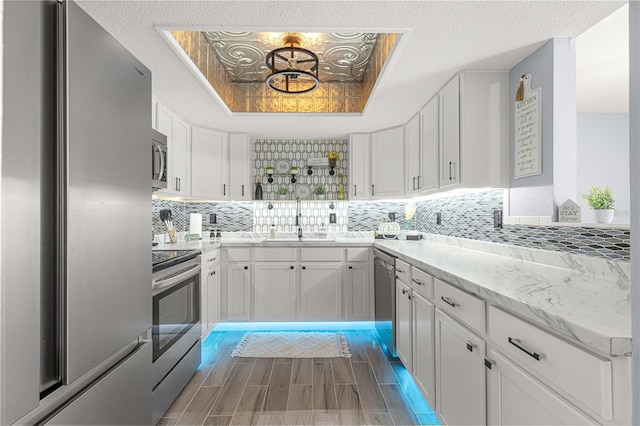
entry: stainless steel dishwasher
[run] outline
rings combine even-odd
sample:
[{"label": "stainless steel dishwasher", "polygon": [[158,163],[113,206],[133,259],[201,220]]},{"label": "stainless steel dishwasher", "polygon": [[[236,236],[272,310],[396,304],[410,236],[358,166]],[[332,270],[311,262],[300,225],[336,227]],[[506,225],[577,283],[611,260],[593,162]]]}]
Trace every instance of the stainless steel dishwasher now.
[{"label": "stainless steel dishwasher", "polygon": [[374,277],[375,299],[375,325],[382,343],[391,357],[396,357],[395,348],[395,335],[394,331],[395,325],[395,257],[378,249],[374,249]]}]

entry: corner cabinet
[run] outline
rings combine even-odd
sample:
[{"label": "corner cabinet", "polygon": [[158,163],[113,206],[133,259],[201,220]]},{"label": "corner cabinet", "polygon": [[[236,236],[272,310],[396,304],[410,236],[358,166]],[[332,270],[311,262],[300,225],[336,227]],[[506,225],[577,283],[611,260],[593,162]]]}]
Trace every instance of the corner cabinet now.
[{"label": "corner cabinet", "polygon": [[421,162],[420,175],[418,181],[418,186],[420,194],[427,194],[438,190],[439,186],[439,102],[438,96],[434,96],[425,106],[420,113],[420,154]]},{"label": "corner cabinet", "polygon": [[404,128],[399,126],[371,134],[371,198],[376,199],[398,198],[404,196]]},{"label": "corner cabinet", "polygon": [[228,137],[227,133],[193,126],[192,131],[192,196],[198,198],[206,198],[218,200],[223,200],[228,198],[228,182],[229,178],[228,169],[229,160],[228,147]]},{"label": "corner cabinet", "polygon": [[190,184],[191,170],[191,137],[189,125],[174,112],[158,101],[156,104],[156,113],[155,128],[161,133],[167,136],[168,154],[168,173],[167,188],[159,191],[160,194],[167,194],[174,195],[189,196],[191,192]]},{"label": "corner cabinet", "polygon": [[367,132],[366,134],[351,134],[349,141],[349,180],[352,182],[347,190],[350,200],[368,200],[371,196],[371,173],[370,166],[371,162],[370,153],[370,136]]},{"label": "corner cabinet", "polygon": [[439,122],[440,134],[440,188],[445,188],[450,186],[454,186],[460,183],[460,161],[459,157],[460,147],[460,80],[459,76],[454,76],[441,90],[439,94],[439,100],[440,118]]},{"label": "corner cabinet", "polygon": [[412,195],[420,193],[421,165],[420,115],[416,114],[405,126],[404,132],[405,152],[405,195]]}]

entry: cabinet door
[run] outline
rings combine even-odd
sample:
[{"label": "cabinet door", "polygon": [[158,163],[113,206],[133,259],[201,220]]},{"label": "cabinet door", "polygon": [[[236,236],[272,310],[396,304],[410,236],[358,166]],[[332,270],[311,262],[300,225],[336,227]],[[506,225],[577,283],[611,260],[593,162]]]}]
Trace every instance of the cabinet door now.
[{"label": "cabinet door", "polygon": [[440,111],[440,188],[456,185],[460,182],[459,170],[460,124],[460,101],[459,76],[456,76],[442,88],[439,95]]},{"label": "cabinet door", "polygon": [[399,358],[409,372],[413,372],[412,328],[412,313],[411,288],[400,280],[396,278],[396,319],[395,323],[396,341],[396,352]]},{"label": "cabinet door", "polygon": [[201,339],[204,340],[211,330],[209,329],[208,312],[208,306],[209,300],[208,296],[209,280],[209,276],[210,270],[203,267],[201,269],[200,301],[201,301],[200,315],[201,319]]},{"label": "cabinet door", "polygon": [[439,169],[438,165],[439,161],[439,103],[438,96],[434,96],[427,104],[421,112],[421,172],[419,182],[419,188],[421,193],[429,193],[439,188]]},{"label": "cabinet door", "polygon": [[300,318],[304,320],[340,320],[343,318],[342,311],[342,263],[315,263],[307,262],[302,265],[300,286],[301,292]]},{"label": "cabinet door", "polygon": [[229,191],[230,199],[236,201],[242,200],[247,201],[252,199],[252,195],[253,187],[251,183],[250,170],[251,163],[250,152],[250,140],[248,134],[240,133],[229,134],[229,156],[230,160],[229,165]]},{"label": "cabinet door", "polygon": [[420,176],[420,115],[415,115],[405,126],[405,195],[410,195],[418,193],[420,188],[420,184],[419,180]]},{"label": "cabinet door", "polygon": [[484,363],[485,347],[485,342],[449,316],[436,309],[435,313],[436,363],[436,410],[444,424],[457,425],[479,425],[486,424],[486,380]]},{"label": "cabinet door", "polygon": [[293,264],[275,263],[255,263],[254,286],[254,320],[277,320],[288,321],[295,320],[296,313],[295,282],[296,272]]},{"label": "cabinet door", "polygon": [[349,165],[350,171],[349,178],[351,182],[347,190],[349,194],[349,199],[354,200],[366,200],[370,198],[370,142],[370,138],[369,134],[351,134],[349,145]]},{"label": "cabinet door", "polygon": [[220,265],[217,265],[208,270],[207,285],[208,289],[207,290],[207,328],[211,331],[220,320],[220,286],[221,282]]},{"label": "cabinet door", "polygon": [[250,272],[248,264],[229,264],[227,267],[227,320],[250,320]]},{"label": "cabinet door", "polygon": [[378,132],[372,134],[371,147],[371,194],[373,199],[382,199],[403,196],[404,180],[404,131],[402,126]]},{"label": "cabinet door", "polygon": [[488,373],[488,423],[494,425],[532,425],[558,425],[562,424],[579,425],[596,424],[596,422],[580,411],[550,389],[539,382],[499,352],[491,350],[490,359],[494,361]]},{"label": "cabinet door", "polygon": [[160,132],[167,136],[168,154],[168,163],[167,167],[168,179],[168,184],[166,189],[159,191],[165,193],[184,195],[189,195],[189,166],[190,160],[189,129],[186,123],[181,120],[170,110],[158,102],[156,113],[156,129]]},{"label": "cabinet door", "polygon": [[436,397],[435,396],[435,358],[434,317],[435,308],[433,304],[413,291],[413,336],[412,340],[413,344],[413,377],[416,384],[422,393],[430,407],[435,408]]},{"label": "cabinet door", "polygon": [[372,282],[369,274],[370,267],[369,263],[354,263],[348,265],[346,271],[345,296],[345,320],[371,320],[371,315],[370,309],[371,289]]},{"label": "cabinet door", "polygon": [[197,127],[193,127],[192,132],[192,195],[195,197],[209,198],[217,200],[223,200],[228,199],[229,190],[228,183],[228,141],[226,133]]}]

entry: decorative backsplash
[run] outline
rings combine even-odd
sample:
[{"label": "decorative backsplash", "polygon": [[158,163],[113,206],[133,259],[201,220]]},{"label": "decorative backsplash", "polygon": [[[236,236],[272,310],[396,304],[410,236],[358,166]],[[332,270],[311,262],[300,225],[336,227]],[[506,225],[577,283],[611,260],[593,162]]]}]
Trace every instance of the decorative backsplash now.
[{"label": "decorative backsplash", "polygon": [[[318,199],[313,190],[320,184],[324,185],[327,191],[325,199],[336,199],[339,181],[339,174],[343,174],[343,184],[348,188],[348,140],[292,140],[270,139],[257,139],[254,145],[254,178],[258,177],[262,180],[263,194],[263,200],[278,200],[278,188],[283,187],[287,188],[287,199],[291,200],[295,199],[296,190],[302,185],[306,185],[311,193],[307,199],[311,200]],[[326,159],[326,154],[332,150],[338,153],[339,157],[336,163],[335,174],[330,176],[328,167],[313,167],[311,176],[307,174],[307,159],[321,157]],[[280,160],[286,160],[290,167],[298,167],[299,173],[296,177],[296,184],[291,184],[291,174],[282,174],[275,171],[276,163]],[[267,166],[274,167],[273,183],[268,183],[266,172]]]},{"label": "decorative backsplash", "polygon": [[[328,228],[328,232],[345,232],[349,229],[347,225],[348,220],[347,215],[348,203],[343,201],[303,201],[300,203],[301,221],[301,225],[303,228],[303,232],[317,232],[319,227],[324,223]],[[298,232],[295,224],[295,220],[297,204],[296,201],[290,201],[268,202],[263,201],[254,203],[253,218],[253,228],[254,232],[269,232],[272,223],[275,225],[278,232]],[[336,214],[336,224],[330,224],[330,214]]]},{"label": "decorative backsplash", "polygon": [[[363,231],[373,231],[377,229],[381,218],[393,212],[402,229],[413,229],[423,232],[497,243],[630,261],[630,231],[623,229],[603,229],[583,227],[507,225],[502,229],[493,229],[493,210],[503,209],[503,190],[491,190],[417,202],[414,219],[408,223],[405,219],[405,202],[359,202],[333,201],[335,209],[330,209],[331,201],[305,201],[301,203],[302,225],[305,232],[315,232],[323,222],[328,225],[330,232]],[[159,218],[159,209],[172,209],[174,224],[182,231],[188,230],[188,217],[191,212],[203,213],[203,230],[219,229],[224,232],[268,232],[272,222],[277,225],[278,232],[295,232],[296,201],[274,201],[270,210],[268,201],[240,203],[193,203],[153,199],[153,229],[155,234],[164,233],[164,227]],[[214,226],[209,224],[209,213],[216,213],[218,223]],[[334,226],[329,224],[329,216],[335,212],[337,222]],[[436,215],[441,212],[441,225],[436,225]]]}]

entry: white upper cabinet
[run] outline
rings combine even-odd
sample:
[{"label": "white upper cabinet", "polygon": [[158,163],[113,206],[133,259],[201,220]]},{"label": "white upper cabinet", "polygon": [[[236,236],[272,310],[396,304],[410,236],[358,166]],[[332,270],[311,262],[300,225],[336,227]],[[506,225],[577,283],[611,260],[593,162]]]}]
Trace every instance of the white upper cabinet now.
[{"label": "white upper cabinet", "polygon": [[217,200],[224,200],[229,198],[229,176],[228,167],[229,163],[228,142],[228,137],[227,133],[193,126],[192,131],[192,196],[198,198],[207,198]]},{"label": "white upper cabinet", "polygon": [[350,200],[366,200],[371,197],[370,178],[371,169],[370,168],[370,136],[367,132],[366,134],[351,134],[349,142],[349,176],[350,184],[347,190]]},{"label": "white upper cabinet", "polygon": [[189,126],[178,115],[162,104],[158,101],[156,112],[155,128],[161,133],[167,136],[168,154],[168,177],[167,188],[158,192],[163,193],[186,196],[190,195],[191,146]]},{"label": "white upper cabinet", "polygon": [[425,194],[438,190],[439,184],[439,101],[438,96],[434,96],[425,106],[420,114],[421,128],[420,143],[421,172],[419,178],[419,193]]},{"label": "white upper cabinet", "polygon": [[405,142],[405,195],[413,195],[418,193],[420,188],[421,162],[420,149],[421,151],[420,140],[420,115],[416,114],[405,126],[404,132]]},{"label": "white upper cabinet", "polygon": [[373,133],[371,136],[371,194],[373,199],[399,198],[404,195],[404,170],[403,166],[404,160],[404,128],[400,126],[389,129]]},{"label": "white upper cabinet", "polygon": [[251,177],[250,166],[251,168],[250,140],[249,135],[245,133],[231,133],[229,136],[229,185],[228,192],[231,200],[238,201],[248,201],[252,199],[252,194],[253,186],[251,182]]},{"label": "white upper cabinet", "polygon": [[456,76],[441,89],[439,96],[440,114],[440,188],[458,185],[460,176],[459,168],[460,164],[459,156],[460,144],[460,117],[459,113],[460,107],[460,95],[459,76]]}]

